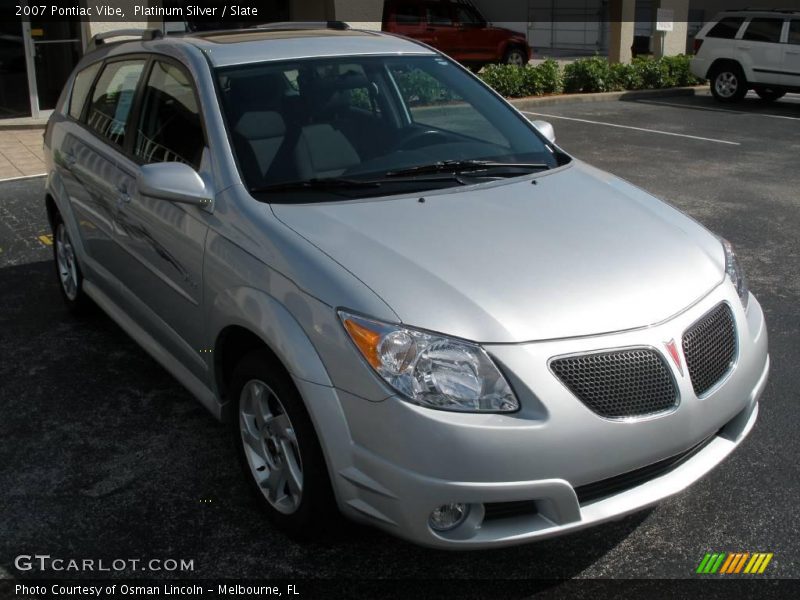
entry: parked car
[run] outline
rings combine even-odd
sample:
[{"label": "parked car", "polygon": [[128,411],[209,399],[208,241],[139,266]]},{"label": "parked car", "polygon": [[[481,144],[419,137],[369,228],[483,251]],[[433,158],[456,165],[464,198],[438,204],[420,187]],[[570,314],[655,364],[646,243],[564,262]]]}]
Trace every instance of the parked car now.
[{"label": "parked car", "polygon": [[800,92],[800,11],[786,10],[729,10],[719,14],[699,31],[694,42],[695,55],[691,62],[691,70],[696,76],[709,79],[711,92],[719,102],[733,102],[741,100],[749,89],[753,89],[763,100],[770,101],[778,99],[788,92]]},{"label": "parked car", "polygon": [[60,290],[68,308],[79,313],[96,303],[220,420],[227,421],[247,478],[272,522],[292,533],[317,533],[341,513],[417,543],[446,549],[511,545],[572,531],[625,515],[682,490],[713,468],[740,444],[755,422],[769,367],[765,320],[729,244],[673,208],[636,187],[573,158],[556,144],[552,125],[527,119],[457,62],[415,41],[380,33],[296,23],[162,39],[156,30],[137,40],[101,44],[79,63],[46,127],[46,209],[54,234],[54,258]]},{"label": "parked car", "polygon": [[532,55],[525,36],[513,30],[492,26],[468,0],[389,0],[384,4],[383,30],[389,32],[403,35],[428,44],[474,70],[491,63],[503,63],[517,65],[527,64]]}]

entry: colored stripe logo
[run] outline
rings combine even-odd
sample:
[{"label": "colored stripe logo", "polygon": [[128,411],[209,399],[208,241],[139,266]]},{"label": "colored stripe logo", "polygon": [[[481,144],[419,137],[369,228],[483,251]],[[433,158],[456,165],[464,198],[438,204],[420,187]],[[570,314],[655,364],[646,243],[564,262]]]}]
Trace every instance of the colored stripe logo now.
[{"label": "colored stripe logo", "polygon": [[696,574],[763,574],[773,557],[773,553],[751,553],[747,552],[733,553],[723,553],[706,553],[698,566],[696,570]]}]

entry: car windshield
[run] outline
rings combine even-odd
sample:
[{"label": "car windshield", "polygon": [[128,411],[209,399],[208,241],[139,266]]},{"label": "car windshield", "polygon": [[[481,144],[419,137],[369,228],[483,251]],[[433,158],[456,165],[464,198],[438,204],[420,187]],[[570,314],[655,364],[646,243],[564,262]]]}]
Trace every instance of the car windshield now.
[{"label": "car windshield", "polygon": [[343,195],[382,195],[458,185],[526,174],[553,167],[570,159],[553,148],[532,126],[456,64],[440,56],[353,56],[263,63],[219,69],[217,75],[222,103],[234,150],[245,184],[255,195],[268,194],[267,201],[298,201],[292,195],[317,196],[314,200],[339,198]]}]

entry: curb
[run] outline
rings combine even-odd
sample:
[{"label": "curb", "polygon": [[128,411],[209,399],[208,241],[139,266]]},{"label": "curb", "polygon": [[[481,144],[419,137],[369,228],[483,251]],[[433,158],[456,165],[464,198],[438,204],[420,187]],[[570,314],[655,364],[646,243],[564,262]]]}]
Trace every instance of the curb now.
[{"label": "curb", "polygon": [[509,102],[519,110],[523,110],[544,105],[603,102],[610,101],[632,100],[642,98],[649,98],[671,96],[694,96],[700,91],[705,90],[708,86],[691,86],[687,87],[668,88],[651,90],[637,90],[613,92],[564,94],[547,96],[539,96],[519,98],[506,98]]},{"label": "curb", "polygon": [[4,124],[2,119],[0,119],[0,132],[13,131],[44,131],[46,127],[46,123],[38,124],[39,123],[21,124]]}]

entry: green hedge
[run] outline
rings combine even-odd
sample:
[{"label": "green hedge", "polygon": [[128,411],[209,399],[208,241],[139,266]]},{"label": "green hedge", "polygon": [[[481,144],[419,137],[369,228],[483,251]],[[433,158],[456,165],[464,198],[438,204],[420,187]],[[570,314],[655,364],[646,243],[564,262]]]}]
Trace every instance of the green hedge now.
[{"label": "green hedge", "polygon": [[480,74],[481,78],[503,96],[512,97],[532,96],[556,93],[578,93],[649,89],[694,85],[702,82],[689,71],[690,56],[685,55],[658,58],[635,58],[631,64],[612,64],[602,57],[583,58],[568,64],[561,70],[555,60],[547,60],[536,66],[489,65]]}]

